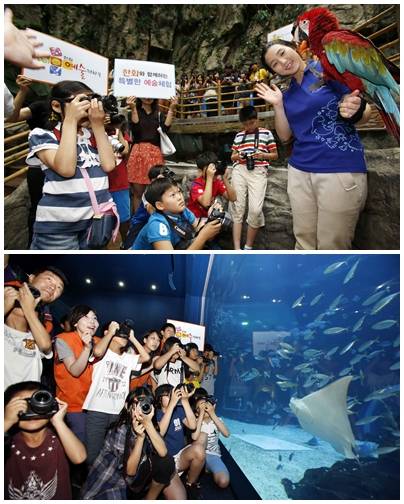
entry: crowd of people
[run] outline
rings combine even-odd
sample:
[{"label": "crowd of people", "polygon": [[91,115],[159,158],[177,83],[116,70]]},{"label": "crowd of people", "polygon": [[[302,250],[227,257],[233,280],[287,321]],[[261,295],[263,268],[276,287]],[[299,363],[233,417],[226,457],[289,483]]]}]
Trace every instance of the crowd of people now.
[{"label": "crowd of people", "polygon": [[[228,65],[222,73],[183,75],[177,87],[196,113],[218,114],[218,92],[229,100],[220,100],[225,115],[238,107],[242,130],[235,135],[231,157],[232,166],[223,171],[222,163],[213,160],[206,164],[211,153],[202,153],[196,161],[202,175],[192,183],[190,200],[186,203],[182,191],[173,178],[167,176],[161,144],[177,113],[178,97],[172,97],[165,114],[159,111],[158,99],[130,97],[123,102],[130,112],[127,116],[120,114],[117,104],[111,106],[112,97],[101,98],[82,82],[62,81],[51,88],[49,100],[22,107],[30,82],[19,76],[20,90],[5,117],[10,121],[27,120],[30,126],[28,164],[30,168],[27,177],[31,198],[30,225],[30,248],[34,250],[102,249],[120,233],[123,247],[139,250],[179,248],[193,250],[219,247],[215,238],[229,223],[232,227],[234,250],[252,249],[258,231],[264,224],[263,207],[271,161],[277,159],[277,147],[271,130],[259,127],[256,105],[269,104],[273,108],[278,142],[292,146],[288,169],[288,194],[291,206],[296,248],[304,250],[327,250],[350,249],[359,217],[367,198],[367,171],[363,147],[354,125],[365,123],[370,117],[370,108],[360,93],[334,81],[323,81],[320,61],[303,58],[294,42],[274,40],[263,49],[261,64],[253,63],[247,71],[238,72]],[[268,82],[269,73],[291,82],[285,91]],[[243,248],[240,242],[242,225],[247,208],[247,238]],[[227,216],[220,195],[228,200],[231,219]],[[154,182],[156,167],[160,172]]]},{"label": "crowd of people", "polygon": [[[181,99],[181,108],[178,114],[182,117],[199,117],[204,116],[208,117],[219,115],[219,107],[221,114],[226,115],[234,114],[239,109],[248,104],[262,107],[264,102],[258,99],[254,88],[257,83],[269,83],[270,72],[256,63],[252,63],[248,68],[237,70],[231,65],[227,65],[222,72],[213,72],[205,74],[193,71],[189,74],[183,73],[177,83],[177,91]],[[218,100],[220,95],[220,103]]]},{"label": "crowd of people", "polygon": [[218,371],[218,357],[211,345],[206,344],[202,353],[195,343],[182,344],[172,323],[164,323],[160,329],[150,329],[141,337],[135,338],[132,321],[107,321],[100,330],[99,314],[89,305],[76,305],[58,323],[52,319],[49,305],[61,296],[68,283],[64,273],[58,269],[48,266],[37,271],[24,282],[16,278],[8,278],[5,289],[5,407],[4,420],[6,440],[5,489],[7,499],[68,499],[80,497],[84,499],[118,499],[137,498],[156,499],[161,493],[167,499],[200,498],[200,476],[204,468],[211,474],[216,485],[222,489],[230,485],[229,473],[222,460],[218,438],[220,433],[227,437],[229,432],[223,420],[216,415],[215,382]]}]

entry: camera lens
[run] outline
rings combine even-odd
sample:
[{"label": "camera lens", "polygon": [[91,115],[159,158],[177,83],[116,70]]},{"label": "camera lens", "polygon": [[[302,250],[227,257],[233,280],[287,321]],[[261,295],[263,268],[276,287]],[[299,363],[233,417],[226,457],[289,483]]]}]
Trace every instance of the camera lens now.
[{"label": "camera lens", "polygon": [[152,409],[152,405],[150,401],[151,400],[144,398],[146,399],[141,399],[139,402],[140,410],[141,408],[142,413],[146,414],[146,415],[150,413]]},{"label": "camera lens", "polygon": [[32,395],[30,403],[32,411],[38,414],[45,414],[51,411],[53,406],[53,401],[54,403],[53,397],[51,393],[45,390],[39,390]]}]

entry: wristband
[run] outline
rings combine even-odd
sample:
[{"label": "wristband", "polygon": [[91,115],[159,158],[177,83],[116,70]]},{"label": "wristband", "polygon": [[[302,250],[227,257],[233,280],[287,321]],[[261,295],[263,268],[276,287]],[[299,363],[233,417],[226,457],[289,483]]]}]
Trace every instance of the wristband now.
[{"label": "wristband", "polygon": [[352,125],[358,122],[362,119],[367,103],[361,96],[361,103],[358,110],[357,111],[354,115],[349,118],[345,118],[341,116],[340,112],[338,107],[337,119],[345,122]]}]

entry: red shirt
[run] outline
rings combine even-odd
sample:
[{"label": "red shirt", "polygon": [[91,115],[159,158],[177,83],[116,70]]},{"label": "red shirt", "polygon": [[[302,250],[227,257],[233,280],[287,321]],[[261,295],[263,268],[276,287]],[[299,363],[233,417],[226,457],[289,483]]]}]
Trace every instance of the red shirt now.
[{"label": "red shirt", "polygon": [[68,461],[63,448],[56,434],[47,428],[46,436],[42,444],[35,448],[29,447],[25,442],[20,431],[13,437],[10,455],[6,462],[5,469],[5,487],[6,499],[17,500],[72,500]]},{"label": "red shirt", "polygon": [[[199,204],[198,199],[204,193],[206,185],[206,181],[203,177],[199,177],[193,181],[190,192],[190,195],[188,203],[188,209],[192,211],[197,218],[204,217],[208,217],[208,209]],[[225,185],[223,181],[214,177],[212,185],[212,197],[209,207],[213,202],[214,198],[219,195],[223,195],[227,190]]]},{"label": "red shirt", "polygon": [[[116,154],[117,159],[117,163],[121,159],[120,163],[117,165],[113,171],[108,173],[109,185],[109,191],[112,192],[124,190],[129,188],[129,185],[127,171],[127,159],[120,158]],[[130,138],[128,134],[124,134],[125,140],[129,142]]]}]

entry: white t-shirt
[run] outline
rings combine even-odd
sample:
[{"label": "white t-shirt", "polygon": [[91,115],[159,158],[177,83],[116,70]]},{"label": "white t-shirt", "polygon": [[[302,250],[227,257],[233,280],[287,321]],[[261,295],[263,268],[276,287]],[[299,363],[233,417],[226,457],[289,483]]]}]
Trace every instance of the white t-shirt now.
[{"label": "white t-shirt", "polygon": [[51,359],[53,355],[51,350],[47,355],[40,351],[33,337],[31,332],[22,332],[4,324],[4,363],[5,367],[4,378],[4,388],[16,383],[27,381],[40,381],[43,368],[41,358]]},{"label": "white t-shirt", "polygon": [[183,381],[183,364],[179,358],[175,363],[169,362],[165,365],[163,367],[159,373],[154,370],[154,378],[157,382],[158,387],[163,384],[169,384],[175,387]]},{"label": "white t-shirt", "polygon": [[214,371],[215,366],[212,362],[212,364],[209,364],[207,371],[205,373],[202,378],[201,383],[201,387],[205,388],[209,395],[214,395],[214,391],[216,378]]},{"label": "white t-shirt", "polygon": [[126,352],[120,355],[108,349],[103,358],[93,366],[92,383],[89,391],[83,405],[83,409],[112,414],[119,414],[123,407],[129,391],[130,374],[134,370],[140,369],[139,359],[139,355]]},{"label": "white t-shirt", "polygon": [[207,435],[207,443],[206,452],[210,454],[221,456],[220,448],[218,443],[219,437],[219,431],[216,425],[212,420],[206,421],[208,422],[203,421],[201,428],[201,432],[206,433]]}]

